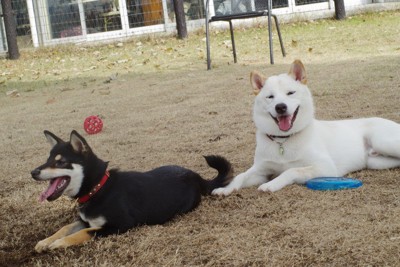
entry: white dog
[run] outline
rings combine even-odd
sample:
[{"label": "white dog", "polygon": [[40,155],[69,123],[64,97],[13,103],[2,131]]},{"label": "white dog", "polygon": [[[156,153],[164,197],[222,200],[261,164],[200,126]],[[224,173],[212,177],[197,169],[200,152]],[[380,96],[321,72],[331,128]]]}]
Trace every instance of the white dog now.
[{"label": "white dog", "polygon": [[227,195],[241,188],[259,185],[259,190],[273,192],[293,183],[303,184],[308,180],[316,177],[331,176],[342,176],[350,172],[366,168],[373,169],[386,169],[400,166],[400,125],[392,121],[380,118],[370,118],[334,121],[322,121],[314,119],[314,108],[311,94],[306,84],[306,74],[302,62],[297,60],[292,63],[289,73],[271,77],[267,79],[256,72],[252,72],[250,78],[252,86],[257,94],[254,105],[253,118],[257,129],[256,134],[256,148],[253,166],[245,172],[236,176],[230,184],[223,188],[214,189],[213,194],[218,195]]}]

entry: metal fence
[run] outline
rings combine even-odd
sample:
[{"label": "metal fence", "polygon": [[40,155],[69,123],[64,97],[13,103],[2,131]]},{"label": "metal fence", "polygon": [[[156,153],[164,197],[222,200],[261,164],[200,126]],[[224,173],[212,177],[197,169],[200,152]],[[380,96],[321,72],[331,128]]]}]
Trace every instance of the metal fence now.
[{"label": "metal fence", "polygon": [[[37,21],[40,25],[47,21],[49,24],[49,38],[62,38],[82,35],[84,28],[87,34],[120,30],[122,29],[122,24],[119,0],[40,0],[38,1],[33,1],[34,12],[38,15]],[[163,24],[166,17],[174,21],[173,3],[172,0],[167,1],[167,16],[163,15],[164,10],[162,0],[121,0],[126,8],[128,20],[128,27],[133,28],[154,25]],[[12,0],[12,6],[15,16],[18,36],[31,36],[31,30],[27,2],[26,0]],[[204,2],[201,0],[184,0],[185,13],[188,20],[194,20],[204,18]],[[288,0],[273,0],[273,8],[288,7]],[[303,5],[311,3],[326,2],[329,0],[295,0],[296,5]],[[39,15],[48,17],[42,20]],[[264,0],[255,0],[258,2],[267,2]],[[82,19],[86,24],[82,28]]]},{"label": "metal fence", "polygon": [[[94,41],[125,37],[153,32],[172,31],[176,30],[173,0],[11,0],[12,6],[15,16],[19,45],[38,46],[52,44],[82,41]],[[320,10],[320,7],[332,10],[333,0],[272,0],[274,9],[282,10],[281,14],[289,14],[303,9],[307,11]],[[202,26],[204,22],[204,0],[183,0],[186,21],[189,25],[197,25],[197,28]],[[0,18],[0,51],[5,39],[4,34],[4,25]],[[258,6],[266,4],[267,0],[254,0]],[[214,2],[222,2],[231,0],[214,0]],[[354,0],[344,0],[351,4]],[[317,9],[310,7],[315,5]],[[300,7],[295,10],[296,6]]]},{"label": "metal fence", "polygon": [[[49,40],[59,39],[71,37],[77,37],[90,34],[115,32],[123,30],[127,31],[150,26],[171,24],[175,24],[175,17],[173,4],[173,0],[12,0],[12,8],[15,15],[18,36],[31,36],[32,32],[37,31],[40,43],[45,43]],[[204,0],[183,0],[186,19],[188,21],[204,18]],[[32,18],[34,18],[35,29],[31,29],[32,24]],[[31,10],[29,10],[29,3],[31,3]],[[145,33],[146,29],[141,31]]]}]

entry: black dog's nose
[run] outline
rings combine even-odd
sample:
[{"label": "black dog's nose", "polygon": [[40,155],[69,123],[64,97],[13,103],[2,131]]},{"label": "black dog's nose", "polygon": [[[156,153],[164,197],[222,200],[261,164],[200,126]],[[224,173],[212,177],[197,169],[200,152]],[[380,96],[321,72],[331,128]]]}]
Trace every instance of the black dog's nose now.
[{"label": "black dog's nose", "polygon": [[35,170],[31,171],[31,174],[33,178],[37,178],[35,177],[39,176],[40,172],[40,169],[33,169]]},{"label": "black dog's nose", "polygon": [[287,109],[287,105],[283,103],[280,103],[276,105],[275,108],[276,112],[281,115],[285,113],[286,113]]}]

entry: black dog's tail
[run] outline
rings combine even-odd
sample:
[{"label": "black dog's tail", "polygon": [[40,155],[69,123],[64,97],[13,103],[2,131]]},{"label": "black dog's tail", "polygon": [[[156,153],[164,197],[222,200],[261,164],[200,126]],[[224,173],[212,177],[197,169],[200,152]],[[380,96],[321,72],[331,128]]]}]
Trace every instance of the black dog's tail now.
[{"label": "black dog's tail", "polygon": [[209,195],[214,189],[225,186],[229,184],[233,177],[233,169],[230,162],[221,156],[214,155],[204,156],[204,157],[210,167],[214,168],[218,171],[218,175],[211,180],[202,180],[201,187],[202,195]]}]

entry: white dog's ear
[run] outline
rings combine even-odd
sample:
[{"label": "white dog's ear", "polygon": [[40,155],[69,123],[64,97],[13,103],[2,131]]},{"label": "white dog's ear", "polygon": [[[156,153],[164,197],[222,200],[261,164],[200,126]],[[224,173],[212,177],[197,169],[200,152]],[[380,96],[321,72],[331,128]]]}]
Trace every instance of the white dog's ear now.
[{"label": "white dog's ear", "polygon": [[254,90],[255,91],[253,91],[255,95],[258,95],[261,90],[263,87],[265,83],[266,79],[264,76],[255,71],[252,71],[250,75],[250,81],[252,86]]},{"label": "white dog's ear", "polygon": [[299,60],[295,60],[292,64],[290,69],[289,74],[291,77],[297,81],[299,81],[303,84],[305,84],[307,83],[306,72],[303,63]]}]

